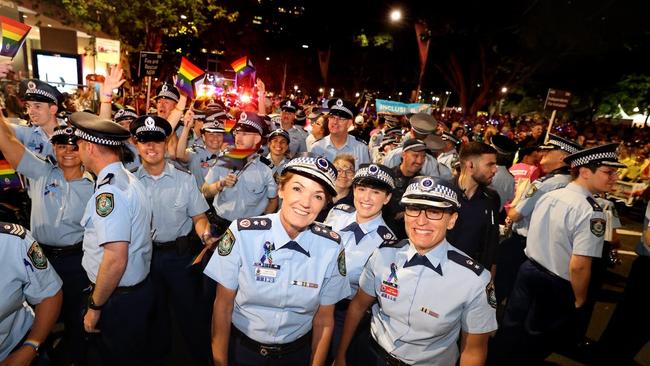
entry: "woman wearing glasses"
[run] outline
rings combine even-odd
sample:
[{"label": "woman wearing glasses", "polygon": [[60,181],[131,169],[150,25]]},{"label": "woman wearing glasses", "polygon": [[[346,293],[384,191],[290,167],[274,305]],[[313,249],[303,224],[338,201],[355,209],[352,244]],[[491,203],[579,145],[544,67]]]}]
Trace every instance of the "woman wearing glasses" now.
[{"label": "woman wearing glasses", "polygon": [[344,204],[350,206],[354,206],[352,184],[355,173],[355,157],[349,154],[340,154],[334,159],[333,164],[336,169],[338,174],[335,183],[336,195],[332,197],[332,201],[327,204],[319,214],[316,219],[316,221],[323,222],[326,218],[332,208],[336,205]]},{"label": "woman wearing glasses", "polygon": [[[383,245],[376,249],[366,264],[359,281],[359,290],[349,305],[342,336],[336,359],[336,366],[345,365],[345,355],[353,337],[354,332],[364,313],[373,303],[371,323],[371,365],[455,365],[460,356],[460,365],[481,365],[485,362],[489,334],[497,328],[495,311],[496,305],[493,288],[489,287],[490,275],[482,266],[448,243],[445,238],[446,231],[455,225],[459,205],[456,191],[448,184],[430,177],[417,177],[410,183],[400,202],[405,206],[405,225],[408,238],[395,245]],[[461,338],[459,351],[457,344],[459,333]]]}]

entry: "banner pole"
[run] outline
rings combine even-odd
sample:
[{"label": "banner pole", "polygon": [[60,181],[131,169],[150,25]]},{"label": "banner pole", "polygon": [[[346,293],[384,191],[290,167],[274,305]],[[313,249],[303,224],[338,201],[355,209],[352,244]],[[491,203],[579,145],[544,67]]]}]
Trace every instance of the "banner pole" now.
[{"label": "banner pole", "polygon": [[145,114],[148,114],[150,105],[150,98],[151,80],[151,76],[147,76],[147,82],[146,105]]}]

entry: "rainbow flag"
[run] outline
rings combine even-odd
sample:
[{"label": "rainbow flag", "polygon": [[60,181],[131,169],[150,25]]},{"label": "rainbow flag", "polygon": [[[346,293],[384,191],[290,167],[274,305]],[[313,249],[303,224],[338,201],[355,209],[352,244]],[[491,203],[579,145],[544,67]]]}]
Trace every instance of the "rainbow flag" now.
[{"label": "rainbow flag", "polygon": [[0,55],[12,58],[14,57],[23,44],[25,39],[31,28],[31,26],[25,24],[15,20],[8,18],[4,16],[0,16],[0,22],[2,30],[2,47],[0,51]]},{"label": "rainbow flag", "polygon": [[238,149],[234,148],[230,150],[226,150],[222,156],[220,156],[217,165],[233,170],[242,170],[246,163],[246,159],[251,155],[257,151],[256,149]]},{"label": "rainbow flag", "polygon": [[192,63],[184,57],[182,57],[181,64],[178,72],[178,76],[176,82],[176,86],[183,92],[187,95],[189,99],[194,99],[195,94],[194,85],[194,81],[204,74],[204,71]]},{"label": "rainbow flag", "polygon": [[231,65],[236,73],[239,73],[243,74],[249,71],[254,70],[254,67],[252,63],[248,57],[244,56],[234,61]]},{"label": "rainbow flag", "polygon": [[0,160],[0,190],[17,189],[22,188],[22,184],[19,177],[14,170],[6,160]]}]

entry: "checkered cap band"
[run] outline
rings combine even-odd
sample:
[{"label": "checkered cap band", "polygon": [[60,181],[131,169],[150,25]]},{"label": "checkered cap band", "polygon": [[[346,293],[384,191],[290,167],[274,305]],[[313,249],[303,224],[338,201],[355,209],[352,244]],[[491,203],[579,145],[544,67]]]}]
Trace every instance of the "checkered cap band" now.
[{"label": "checkered cap band", "polygon": [[442,139],[445,140],[449,141],[455,144],[459,144],[460,142],[460,140],[455,136],[447,132],[443,132],[443,133],[441,136]]},{"label": "checkered cap band", "polygon": [[341,99],[340,99],[330,108],[330,112],[333,110],[339,110],[344,112],[349,115],[350,115],[350,119],[354,114],[350,109],[346,108]]},{"label": "checkered cap band", "polygon": [[123,144],[123,141],[119,140],[110,139],[97,137],[78,129],[75,130],[75,135],[81,139],[97,144],[101,145],[114,146],[119,146]]},{"label": "checkered cap band", "polygon": [[571,160],[571,164],[570,165],[572,168],[582,166],[589,165],[590,163],[617,162],[617,155],[615,151],[609,151],[607,152],[597,152],[576,158]]},{"label": "checkered cap band", "polygon": [[67,128],[58,129],[54,131],[51,138],[53,139],[60,136],[64,136],[64,137],[68,138],[72,136],[75,136],[75,128],[73,127],[65,127]]},{"label": "checkered cap band", "polygon": [[212,112],[208,110],[206,113],[205,120],[206,121],[211,122],[209,121],[214,121],[219,119],[223,119],[227,118],[227,115],[225,111],[221,110],[216,111]]},{"label": "checkered cap band", "polygon": [[115,114],[114,116],[114,120],[117,121],[129,118],[134,119],[135,119],[139,116],[133,111],[128,109],[119,109]]},{"label": "checkered cap band", "polygon": [[549,138],[548,145],[551,145],[558,148],[571,154],[577,153],[577,152],[583,150],[580,148],[572,145],[566,142],[551,135]]},{"label": "checkered cap band", "polygon": [[53,104],[59,104],[58,100],[55,95],[45,90],[37,88],[28,88],[25,93],[24,99],[29,99],[30,94],[31,95],[39,95],[46,98],[51,100]]},{"label": "checkered cap band", "polygon": [[396,188],[395,187],[394,179],[390,175],[375,164],[371,164],[371,165],[358,169],[353,179],[353,183],[360,179],[370,179],[375,180],[381,183],[386,184],[392,189]]},{"label": "checkered cap band", "polygon": [[248,119],[241,119],[241,117],[237,123],[237,125],[245,125],[253,128],[261,134],[259,135],[264,135],[263,131],[261,126],[260,126],[255,122]]},{"label": "checkered cap band", "polygon": [[164,134],[162,135],[166,135],[165,131],[162,127],[156,126],[149,127],[145,125],[142,126],[135,130],[135,133],[136,135],[140,133],[147,132],[158,132]]},{"label": "checkered cap band", "polygon": [[405,204],[415,204],[430,205],[440,207],[439,205],[431,204],[434,202],[445,202],[456,209],[460,207],[460,204],[456,192],[451,188],[445,185],[437,183],[433,177],[418,177],[409,184],[402,198],[401,202]]},{"label": "checkered cap band", "polygon": [[293,170],[306,173],[318,177],[322,180],[327,183],[330,189],[335,191],[335,184],[337,173],[332,163],[331,163],[325,158],[321,156],[300,156],[289,161],[285,166],[282,173]]},{"label": "checkered cap band", "polygon": [[218,121],[211,121],[209,122],[205,122],[203,125],[202,130],[209,132],[225,132],[224,125],[222,122]]}]

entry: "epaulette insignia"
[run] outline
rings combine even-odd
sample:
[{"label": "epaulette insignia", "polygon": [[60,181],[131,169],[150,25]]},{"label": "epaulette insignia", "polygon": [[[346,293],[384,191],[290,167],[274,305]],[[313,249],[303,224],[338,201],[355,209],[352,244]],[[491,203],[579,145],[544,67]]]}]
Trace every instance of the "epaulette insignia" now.
[{"label": "epaulette insignia", "polygon": [[334,205],[334,209],[340,210],[345,212],[350,213],[354,212],[356,210],[354,206],[346,204],[339,204],[335,206]]},{"label": "epaulette insignia", "polygon": [[408,239],[404,239],[398,242],[396,240],[394,241],[389,243],[385,241],[379,246],[380,250],[382,248],[401,248],[409,244],[409,243]]},{"label": "epaulette insignia", "polygon": [[26,234],[26,231],[24,227],[20,225],[12,223],[0,222],[0,233],[2,233],[16,236],[22,238],[20,239],[24,239]]},{"label": "epaulette insignia", "polygon": [[387,227],[383,226],[378,226],[377,231],[377,232],[383,240],[381,245],[390,246],[388,245],[393,245],[397,243],[397,238]]},{"label": "epaulette insignia", "polygon": [[599,204],[591,197],[587,197],[587,200],[592,207],[594,212],[602,212],[603,210]]},{"label": "epaulette insignia", "polygon": [[450,250],[447,255],[449,259],[458,264],[471,270],[475,273],[480,276],[484,268],[481,264],[470,258],[456,251]]},{"label": "epaulette insignia", "polygon": [[99,188],[106,184],[110,184],[114,176],[114,174],[112,173],[108,173],[101,182],[97,182],[97,188]]},{"label": "epaulette insignia", "polygon": [[192,174],[190,170],[182,166],[177,162],[175,161],[171,161],[171,162],[175,169],[176,169],[184,173],[192,175],[190,174]]},{"label": "epaulette insignia", "polygon": [[338,244],[340,244],[340,237],[338,233],[334,231],[333,231],[326,226],[320,223],[316,222],[314,222],[311,226],[311,231],[315,234],[319,236],[327,238],[337,243]]},{"label": "epaulette insignia", "polygon": [[267,218],[258,218],[255,217],[251,218],[237,219],[238,230],[266,230],[270,229],[272,225],[272,221]]},{"label": "epaulette insignia", "polygon": [[260,156],[260,161],[266,165],[270,168],[272,169],[274,166],[273,162],[269,159],[263,156]]}]

